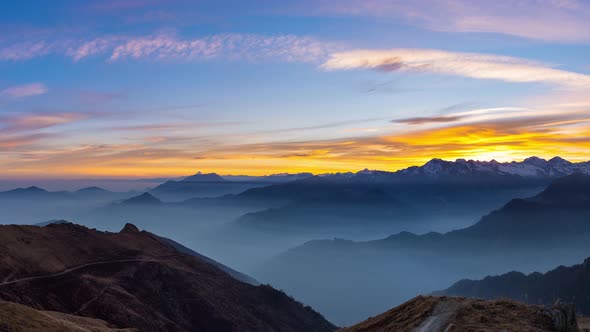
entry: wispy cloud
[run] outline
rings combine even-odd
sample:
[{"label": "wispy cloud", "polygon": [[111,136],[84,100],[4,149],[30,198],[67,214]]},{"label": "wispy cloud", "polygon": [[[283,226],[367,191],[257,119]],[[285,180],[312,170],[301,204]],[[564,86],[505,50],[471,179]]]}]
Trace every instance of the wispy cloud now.
[{"label": "wispy cloud", "polygon": [[455,122],[460,120],[463,118],[460,116],[435,116],[433,117],[419,117],[407,118],[394,120],[390,121],[394,123],[409,124],[416,125],[420,124],[435,123],[444,123]]},{"label": "wispy cloud", "polygon": [[116,140],[99,144],[81,141],[67,146],[53,143],[40,128],[76,120],[66,117],[33,118],[12,121],[11,127],[20,129],[7,137],[4,130],[0,131],[0,146],[15,152],[7,163],[0,160],[0,164],[16,175],[37,174],[40,166],[49,174],[58,175],[133,176],[187,174],[196,169],[227,173],[246,172],[253,174],[283,171],[310,171],[315,172],[348,171],[366,168],[393,170],[422,163],[435,156],[447,159],[459,158],[512,160],[531,155],[550,157],[557,155],[574,160],[588,159],[587,152],[590,147],[590,120],[585,111],[533,110],[511,107],[505,107],[455,112],[444,116],[461,118],[455,121],[443,122],[416,120],[414,126],[395,126],[370,136],[348,136],[332,139],[279,140],[275,137],[252,141],[239,139],[234,136],[221,137],[201,136],[186,132],[186,136],[171,137],[152,133],[166,128],[123,128],[128,131],[140,130],[151,135],[131,140]]},{"label": "wispy cloud", "polygon": [[478,79],[490,79],[511,82],[532,82],[547,83],[572,88],[585,88],[590,87],[590,75],[583,74],[556,69],[544,64],[524,59],[512,57],[474,53],[451,52],[447,51],[430,49],[393,49],[389,50],[357,50],[332,54],[322,67],[327,70],[372,69],[386,71],[398,71],[419,73],[426,72],[445,75],[459,76]]},{"label": "wispy cloud", "polygon": [[61,134],[44,131],[44,129],[79,121],[89,118],[92,115],[84,113],[12,113],[0,115],[0,151],[21,149],[25,149],[31,145],[43,143],[48,144],[48,139],[58,136]]},{"label": "wispy cloud", "polygon": [[91,116],[86,113],[23,113],[25,114],[17,113],[16,114],[4,115],[0,116],[0,127],[2,127],[3,133],[20,133],[20,132],[37,130],[77,121],[89,118]]},{"label": "wispy cloud", "polygon": [[22,61],[53,54],[68,56],[76,62],[91,57],[103,57],[109,61],[118,61],[128,59],[148,61],[201,61],[215,59],[255,61],[270,60],[292,62],[309,62],[314,63],[323,61],[327,55],[336,48],[333,44],[323,42],[311,37],[287,34],[283,35],[266,35],[231,33],[217,34],[195,38],[184,38],[173,32],[164,32],[154,34],[139,36],[107,35],[89,39],[79,38],[60,38],[52,40],[19,41],[15,43],[0,46],[0,60]]},{"label": "wispy cloud", "polygon": [[297,4],[291,11],[295,10],[312,15],[328,15],[378,17],[382,19],[402,20],[410,24],[436,31],[483,33],[497,33],[533,39],[557,42],[590,42],[590,3],[583,0],[507,0],[499,1],[477,0],[416,0],[412,1],[394,0],[308,0]]},{"label": "wispy cloud", "polygon": [[44,94],[48,92],[48,88],[44,84],[40,83],[30,83],[32,84],[21,85],[9,87],[4,89],[0,91],[0,97],[21,98],[33,96],[40,95]]}]

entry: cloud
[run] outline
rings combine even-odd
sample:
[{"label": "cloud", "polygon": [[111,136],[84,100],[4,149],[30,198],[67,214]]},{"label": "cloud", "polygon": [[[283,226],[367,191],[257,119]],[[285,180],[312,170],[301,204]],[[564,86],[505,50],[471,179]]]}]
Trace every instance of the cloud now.
[{"label": "cloud", "polygon": [[287,34],[283,35],[266,35],[233,33],[217,34],[195,38],[184,38],[173,32],[162,32],[154,34],[139,36],[107,35],[94,38],[59,38],[52,41],[47,40],[21,41],[10,44],[0,45],[0,60],[19,61],[50,55],[60,55],[69,57],[75,61],[79,61],[92,57],[102,57],[111,62],[129,59],[133,60],[154,61],[202,61],[214,59],[253,61],[273,60],[277,61],[314,63],[323,61],[327,55],[335,49],[334,45],[322,42],[311,37]]},{"label": "cloud", "polygon": [[11,133],[37,130],[46,128],[78,121],[89,118],[91,116],[86,113],[29,113],[25,114],[17,113],[19,114],[4,115],[0,117],[0,126],[2,129],[3,133]]},{"label": "cloud", "polygon": [[272,36],[264,36],[244,34],[223,34],[197,39],[181,39],[174,35],[162,34],[157,35],[130,39],[114,48],[109,59],[113,61],[129,58],[134,59],[142,59],[163,60],[167,59],[188,60],[205,60],[215,58],[255,60],[266,59],[277,59],[292,62],[314,62],[326,55],[326,49],[321,43],[310,37],[301,37],[292,35]]},{"label": "cloud", "polygon": [[496,33],[532,39],[556,42],[590,42],[590,2],[582,0],[507,0],[499,1],[477,0],[416,0],[412,1],[396,0],[310,0],[301,2],[289,10],[305,14],[322,16],[327,15],[373,17],[384,19],[401,20],[409,24],[436,31],[471,33]]},{"label": "cloud", "polygon": [[477,79],[499,80],[509,82],[530,83],[535,82],[552,84],[572,88],[590,88],[590,75],[583,74],[556,69],[544,64],[520,58],[485,54],[454,52],[431,49],[391,49],[389,50],[356,50],[332,54],[328,60],[321,65],[322,69],[331,70],[369,69],[387,71],[395,71],[419,73],[425,72],[444,75],[459,76]]},{"label": "cloud", "polygon": [[463,118],[460,116],[436,116],[432,117],[418,117],[393,120],[390,122],[396,123],[416,125],[422,124],[433,123],[440,123],[457,122]]},{"label": "cloud", "polygon": [[0,146],[7,150],[4,161],[0,157],[0,166],[9,171],[8,176],[37,174],[40,167],[47,175],[60,176],[84,175],[109,176],[183,175],[197,169],[227,173],[265,174],[281,171],[291,172],[308,171],[316,173],[359,170],[365,168],[391,170],[424,163],[434,156],[446,159],[496,159],[501,161],[518,160],[531,155],[550,157],[557,155],[573,160],[585,160],[590,146],[590,119],[585,111],[564,113],[558,110],[533,110],[514,108],[494,108],[468,111],[445,115],[463,117],[454,122],[421,123],[414,126],[393,127],[384,134],[369,136],[350,136],[333,139],[286,140],[283,136],[251,142],[231,136],[221,137],[200,137],[189,134],[185,137],[168,137],[160,135],[151,135],[121,143],[121,137],[111,138],[111,142],[99,144],[79,140],[78,144],[64,146],[40,135],[39,128],[73,120],[62,117],[16,121],[19,131],[7,138],[4,130],[0,131]]},{"label": "cloud", "polygon": [[25,149],[35,144],[48,143],[48,139],[58,137],[64,133],[53,133],[41,131],[44,129],[78,121],[88,118],[91,115],[82,113],[44,113],[40,114],[30,113],[18,113],[14,114],[5,114],[0,116],[0,151],[5,150]]},{"label": "cloud", "polygon": [[49,90],[44,84],[40,83],[32,83],[30,84],[22,85],[10,87],[0,91],[0,97],[21,98],[39,95],[45,94]]}]

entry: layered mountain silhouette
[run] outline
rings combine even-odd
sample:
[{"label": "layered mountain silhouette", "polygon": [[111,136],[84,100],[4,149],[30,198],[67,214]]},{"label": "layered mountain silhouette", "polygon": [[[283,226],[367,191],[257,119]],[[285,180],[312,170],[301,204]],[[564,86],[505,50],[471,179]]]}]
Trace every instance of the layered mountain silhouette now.
[{"label": "layered mountain silhouette", "polygon": [[515,271],[497,276],[489,276],[480,280],[461,280],[438,294],[455,295],[487,299],[508,298],[527,303],[549,305],[557,302],[574,303],[578,311],[585,315],[590,315],[590,258],[586,258],[582,264],[574,265],[569,267],[561,266],[543,274],[538,272],[527,274]]},{"label": "layered mountain silhouette", "polygon": [[200,172],[177,181],[170,180],[155,187],[150,192],[157,196],[170,201],[180,201],[193,198],[212,197],[230,194],[235,194],[241,192],[250,188],[263,186],[268,183],[253,181],[229,181],[215,173],[204,174]]},{"label": "layered mountain silhouette", "polygon": [[[526,199],[514,199],[500,208],[483,217],[474,225],[445,233],[432,232],[420,235],[407,232],[401,232],[383,239],[368,241],[354,241],[342,239],[326,240],[313,240],[285,252],[265,264],[258,273],[267,276],[271,282],[313,305],[339,324],[346,324],[361,311],[369,315],[400,303],[419,293],[428,293],[445,287],[462,278],[481,278],[487,275],[504,273],[513,270],[529,271],[544,270],[562,264],[572,264],[587,256],[590,246],[590,201],[586,194],[590,187],[590,176],[577,173],[556,180],[540,193]],[[340,296],[338,301],[330,301],[316,295],[303,286],[312,283]],[[356,302],[356,311],[345,303]],[[366,283],[367,274],[360,271],[367,271],[372,282]],[[310,276],[299,271],[314,271]]]},{"label": "layered mountain silhouette", "polygon": [[[31,226],[0,226],[0,301],[0,314],[3,303],[9,302],[18,307],[27,306],[36,312],[47,311],[70,315],[66,320],[76,316],[104,321],[111,328],[132,328],[141,331],[333,331],[335,327],[314,311],[269,286],[254,286],[237,280],[213,264],[193,255],[185,254],[159,237],[128,224],[118,233],[101,232],[70,223],[59,223],[43,227]],[[0,322],[8,321],[4,316]],[[99,321],[92,324],[104,324]]]},{"label": "layered mountain silhouette", "polygon": [[572,163],[558,157],[548,160],[532,157],[520,162],[501,163],[494,161],[487,162],[460,160],[450,162],[435,158],[422,166],[417,166],[394,172],[364,170],[356,173],[342,173],[321,175],[297,181],[250,189],[236,196],[236,199],[267,201],[276,202],[280,207],[247,214],[239,221],[243,224],[268,228],[294,227],[344,223],[348,220],[364,223],[371,222],[412,224],[435,218],[458,220],[457,225],[464,224],[514,197],[530,196],[560,176],[590,173],[590,162]]},{"label": "layered mountain silhouette", "polygon": [[55,192],[51,192],[41,188],[34,186],[24,188],[18,188],[8,191],[0,192],[0,199],[27,199],[50,198],[61,198],[67,195],[68,193],[63,191]]},{"label": "layered mountain silhouette", "polygon": [[[510,248],[537,244],[544,247],[551,245],[561,246],[584,245],[585,241],[581,234],[590,234],[590,224],[588,220],[590,216],[590,176],[576,173],[556,180],[539,194],[527,199],[513,199],[501,208],[485,216],[478,222],[472,226],[442,234],[433,232],[423,235],[417,235],[406,232],[393,235],[385,239],[367,242],[360,245],[366,245],[392,249],[397,248],[408,248],[442,250],[449,250],[470,248],[488,251],[493,248],[505,250]],[[565,237],[571,240],[566,244],[561,243]]]}]

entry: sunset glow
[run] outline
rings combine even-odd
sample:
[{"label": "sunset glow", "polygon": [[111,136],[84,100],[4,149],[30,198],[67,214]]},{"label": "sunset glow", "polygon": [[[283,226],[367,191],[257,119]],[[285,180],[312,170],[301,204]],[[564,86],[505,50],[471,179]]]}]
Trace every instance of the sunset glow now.
[{"label": "sunset glow", "polygon": [[65,0],[22,23],[10,21],[16,13],[26,13],[27,3],[3,4],[2,15],[6,22],[0,42],[0,179],[36,178],[165,177],[191,174],[197,171],[255,175],[289,172],[345,172],[365,169],[395,170],[425,163],[431,158],[517,161],[532,156],[550,158],[557,155],[575,162],[589,159],[590,144],[590,5],[583,1],[504,1],[500,4],[484,1],[386,1],[315,1],[253,2],[247,6],[237,1],[192,4],[184,1],[90,1],[73,5]]}]

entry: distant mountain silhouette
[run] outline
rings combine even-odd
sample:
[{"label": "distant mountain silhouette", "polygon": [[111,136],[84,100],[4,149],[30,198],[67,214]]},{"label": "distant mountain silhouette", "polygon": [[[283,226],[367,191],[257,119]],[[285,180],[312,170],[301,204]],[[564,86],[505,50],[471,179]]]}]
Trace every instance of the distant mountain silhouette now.
[{"label": "distant mountain silhouette", "polygon": [[34,186],[25,188],[18,188],[8,191],[0,192],[0,198],[16,198],[20,199],[35,198],[42,198],[63,197],[67,192],[50,192],[44,189]]},{"label": "distant mountain silhouette", "polygon": [[199,172],[195,174],[184,178],[182,181],[187,182],[225,182],[226,180],[217,174],[215,173],[203,173]]},{"label": "distant mountain silhouette", "polygon": [[229,181],[252,182],[261,182],[270,184],[275,183],[282,183],[305,179],[315,176],[311,173],[307,173],[281,173],[262,176],[231,175],[226,175],[222,177]]},{"label": "distant mountain silhouette", "polygon": [[575,313],[569,306],[558,306],[547,308],[526,305],[521,303],[505,300],[492,301],[476,300],[457,297],[431,297],[419,296],[382,314],[352,326],[339,330],[343,332],[362,332],[433,331],[518,331],[541,332],[561,332],[578,331],[578,327]]},{"label": "distant mountain silhouette", "polygon": [[480,179],[488,178],[493,179],[503,177],[511,177],[515,176],[532,179],[552,179],[572,174],[577,172],[586,174],[590,174],[590,162],[573,163],[559,157],[555,157],[549,160],[536,157],[531,157],[519,162],[509,162],[501,163],[494,160],[490,161],[479,161],[459,159],[454,162],[446,161],[439,159],[433,159],[424,165],[417,167],[410,167],[395,173],[402,176],[413,177],[418,176],[433,179],[451,179],[456,181],[467,178]]},{"label": "distant mountain silhouette", "polygon": [[[580,234],[590,233],[590,224],[588,220],[590,216],[590,176],[577,173],[556,180],[543,191],[537,195],[528,199],[514,199],[501,208],[485,216],[477,223],[469,227],[444,234],[432,233],[421,236],[405,233],[390,236],[386,239],[374,241],[371,243],[389,246],[394,246],[426,248],[453,248],[459,243],[478,247],[487,246],[491,243],[495,246],[519,246],[536,242],[543,245],[551,243],[557,244],[566,236],[576,237]],[[560,234],[561,238],[556,238],[555,234]]]},{"label": "distant mountain silhouette", "polygon": [[[434,159],[419,167],[412,167],[396,172],[389,172],[365,170],[355,173],[343,173],[323,175],[292,182],[250,189],[240,194],[236,195],[235,199],[269,201],[282,206],[245,215],[240,220],[241,224],[248,225],[279,228],[283,225],[288,226],[314,225],[321,226],[322,222],[309,223],[319,218],[336,221],[350,219],[360,222],[395,222],[401,220],[420,222],[438,216],[450,219],[475,218],[483,214],[515,197],[531,196],[562,175],[586,176],[582,172],[590,173],[590,163],[572,163],[557,157],[548,161],[539,158],[531,157],[522,162],[500,163],[494,161],[486,162],[460,160],[453,162]],[[371,209],[363,209],[362,204],[371,205]],[[366,195],[370,193],[374,195],[370,198]],[[378,192],[380,197],[375,196]]]},{"label": "distant mountain silhouette", "polygon": [[[0,275],[5,276],[0,283],[0,300],[31,307],[40,310],[72,314],[83,317],[105,320],[111,327],[132,328],[142,331],[332,331],[336,328],[317,313],[269,286],[254,286],[238,281],[209,262],[195,256],[184,254],[159,237],[128,224],[118,233],[101,232],[74,224],[62,223],[43,227],[29,226],[0,226]],[[0,322],[6,321],[8,317],[0,317]]]},{"label": "distant mountain silhouette", "polygon": [[590,203],[590,176],[580,173],[575,173],[571,175],[564,177],[553,182],[540,194],[533,198],[534,201],[545,203],[557,203],[562,204],[585,205]]},{"label": "distant mountain silhouette", "polygon": [[[542,270],[561,264],[568,264],[587,256],[590,249],[590,202],[585,194],[590,184],[588,175],[573,174],[556,180],[542,192],[527,199],[515,199],[485,216],[472,226],[444,233],[432,232],[420,235],[407,232],[398,233],[382,239],[367,241],[354,241],[341,239],[325,240],[314,240],[286,251],[266,263],[257,274],[265,275],[271,283],[304,299],[338,322],[348,322],[355,314],[345,305],[346,311],[341,308],[342,304],[325,301],[301,286],[310,283],[331,292],[345,294],[346,302],[353,302],[368,313],[384,309],[393,302],[406,300],[416,292],[435,291],[468,276],[477,278],[512,270]],[[360,271],[370,271],[371,282],[367,284],[362,283],[363,275]],[[310,276],[298,270],[313,271]],[[349,289],[349,284],[355,284],[355,289]],[[381,297],[385,292],[389,296]]]},{"label": "distant mountain silhouette", "polygon": [[[401,203],[384,190],[380,188],[369,188],[350,185],[335,185],[317,186],[315,191],[310,191],[309,195],[303,194],[298,197],[297,186],[293,185],[285,185],[286,188],[296,188],[291,192],[296,198],[292,201],[278,208],[272,208],[244,215],[237,222],[242,225],[248,226],[280,229],[298,227],[303,229],[311,227],[322,227],[328,225],[339,226],[370,221],[386,223],[391,223],[402,217],[415,217],[418,213]],[[252,199],[246,192],[243,196],[238,194],[237,199]],[[260,188],[260,192],[271,188]],[[273,201],[272,196],[268,199]]]},{"label": "distant mountain silhouette", "polygon": [[166,200],[181,201],[193,198],[213,197],[231,194],[236,194],[251,188],[263,186],[269,183],[261,181],[229,181],[214,173],[204,174],[200,172],[194,175],[189,176],[179,181],[171,180],[165,182],[153,188],[150,192]]},{"label": "distant mountain silhouette", "polygon": [[163,202],[151,194],[147,192],[143,193],[143,194],[124,200],[119,204],[122,205],[150,205],[152,206],[157,205],[161,205],[162,203]]},{"label": "distant mountain silhouette", "polygon": [[527,275],[520,272],[512,272],[496,276],[489,276],[481,280],[461,280],[445,290],[437,293],[447,295],[473,297],[486,299],[509,298],[526,303],[548,305],[558,302],[574,303],[578,311],[585,315],[590,315],[590,257],[581,264],[568,267],[561,266],[544,274],[536,272]]}]

